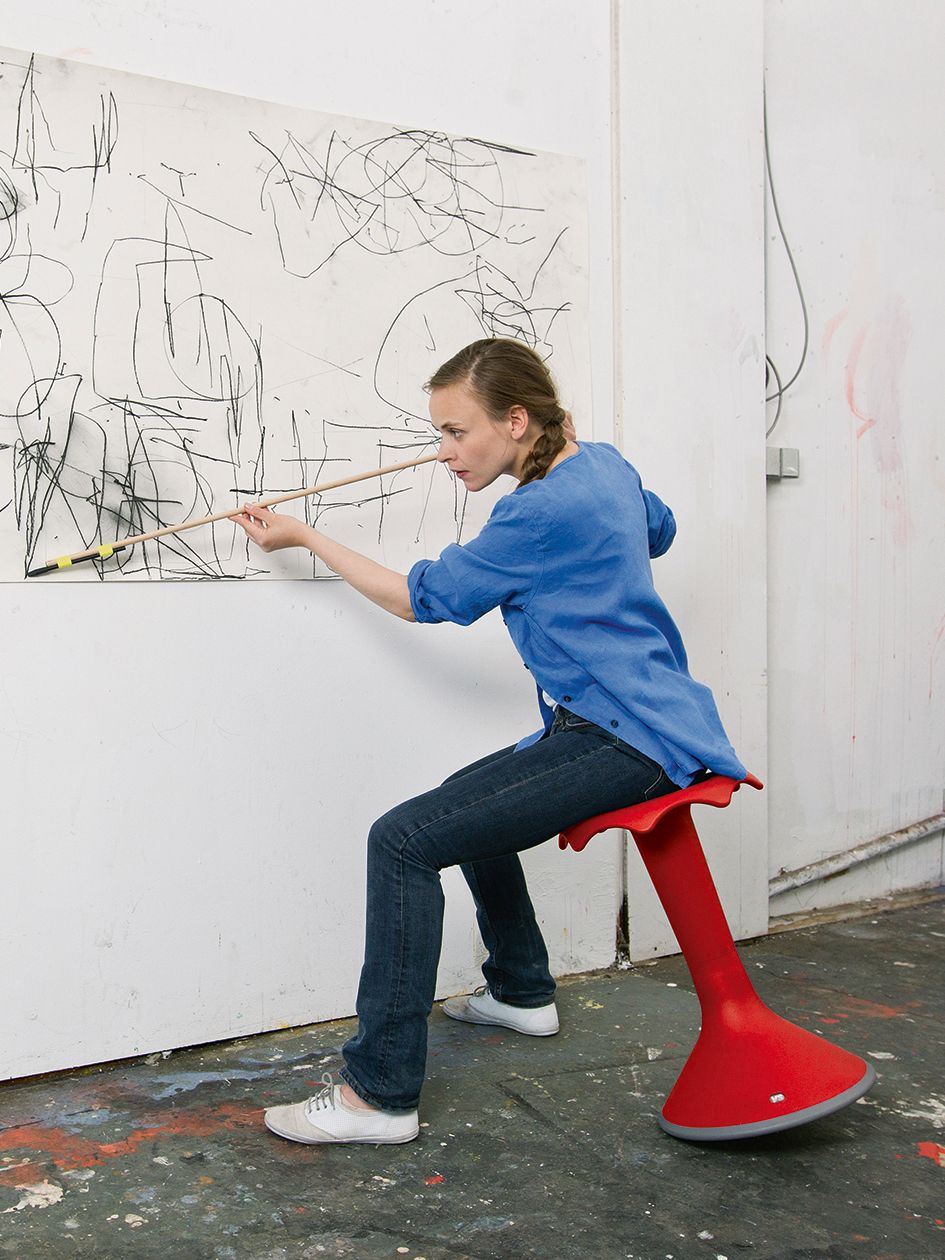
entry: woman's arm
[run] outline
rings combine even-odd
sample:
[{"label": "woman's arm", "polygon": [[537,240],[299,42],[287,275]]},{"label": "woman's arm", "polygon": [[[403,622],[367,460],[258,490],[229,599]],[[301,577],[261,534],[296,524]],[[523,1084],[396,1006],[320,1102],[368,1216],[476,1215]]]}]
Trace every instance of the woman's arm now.
[{"label": "woman's arm", "polygon": [[652,559],[662,556],[670,547],[675,537],[677,528],[674,515],[669,507],[654,493],[641,487],[646,509],[648,532],[649,554]]},{"label": "woman's arm", "polygon": [[247,503],[242,512],[232,517],[265,553],[300,545],[309,550],[362,595],[387,611],[407,621],[415,621],[409,598],[407,577],[376,562],[356,551],[328,537],[293,517],[274,513],[270,509]]}]

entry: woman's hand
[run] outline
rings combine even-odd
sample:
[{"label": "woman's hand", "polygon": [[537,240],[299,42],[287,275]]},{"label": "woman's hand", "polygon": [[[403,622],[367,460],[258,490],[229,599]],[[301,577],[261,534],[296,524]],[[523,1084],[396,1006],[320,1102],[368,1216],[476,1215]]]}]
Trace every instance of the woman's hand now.
[{"label": "woman's hand", "polygon": [[256,504],[246,503],[241,511],[232,518],[241,526],[246,534],[266,553],[291,547],[307,545],[309,528],[292,516],[278,515],[269,508],[264,508]]},{"label": "woman's hand", "polygon": [[410,600],[407,576],[390,569],[332,539],[293,517],[275,514],[272,510],[247,502],[241,511],[231,517],[265,553],[297,546],[305,547],[364,596],[382,608],[407,621],[415,620]]}]

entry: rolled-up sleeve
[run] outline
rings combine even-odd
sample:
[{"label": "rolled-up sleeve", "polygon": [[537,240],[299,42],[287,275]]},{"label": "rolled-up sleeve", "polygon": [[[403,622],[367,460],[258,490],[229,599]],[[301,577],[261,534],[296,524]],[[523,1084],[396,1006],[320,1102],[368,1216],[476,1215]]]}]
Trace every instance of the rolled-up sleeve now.
[{"label": "rolled-up sleeve", "polygon": [[642,492],[646,507],[649,553],[651,558],[659,557],[669,549],[675,537],[677,527],[673,513],[667,505],[663,503],[657,495],[646,489]]},{"label": "rolled-up sleeve", "polygon": [[540,577],[543,565],[540,534],[525,503],[513,494],[500,499],[479,535],[466,544],[449,545],[437,560],[422,560],[413,565],[408,574],[408,587],[411,607],[416,621],[430,623],[448,621],[467,626],[495,607],[504,604],[526,605]]}]

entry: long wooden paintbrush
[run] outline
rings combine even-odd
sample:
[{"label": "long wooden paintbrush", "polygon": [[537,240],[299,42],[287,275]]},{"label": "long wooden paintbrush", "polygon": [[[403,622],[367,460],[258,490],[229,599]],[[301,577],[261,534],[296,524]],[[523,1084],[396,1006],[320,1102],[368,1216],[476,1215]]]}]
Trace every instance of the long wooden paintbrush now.
[{"label": "long wooden paintbrush", "polygon": [[[65,569],[82,562],[97,559],[105,560],[121,550],[164,536],[179,533],[218,521],[229,519],[239,515],[240,509],[235,508],[194,519],[177,525],[164,527],[151,532],[133,536],[112,543],[58,558],[40,567],[27,571],[26,577],[30,578]],[[259,501],[255,506],[270,507],[296,499],[331,490],[373,478],[395,473],[433,461],[438,457],[435,453],[417,459],[372,470]]]}]

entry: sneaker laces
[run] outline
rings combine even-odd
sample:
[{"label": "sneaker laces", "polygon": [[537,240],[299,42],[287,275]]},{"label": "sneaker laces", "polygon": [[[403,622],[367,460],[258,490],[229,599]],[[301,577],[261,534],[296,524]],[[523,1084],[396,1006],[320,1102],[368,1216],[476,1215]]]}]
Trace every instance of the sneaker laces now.
[{"label": "sneaker laces", "polygon": [[320,1078],[323,1083],[323,1088],[315,1095],[308,1099],[305,1105],[305,1110],[307,1115],[319,1110],[335,1110],[334,1095],[335,1086],[329,1072],[324,1072]]}]

